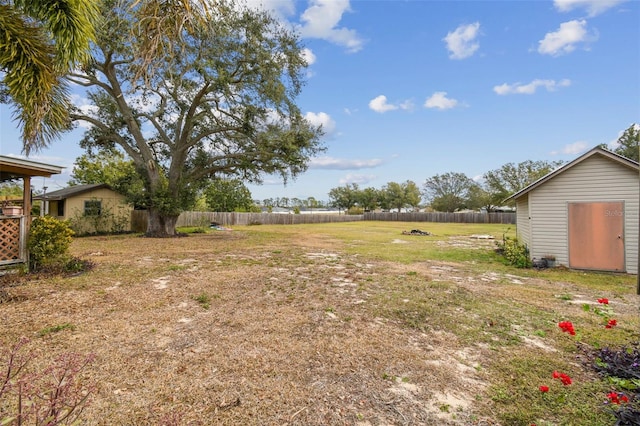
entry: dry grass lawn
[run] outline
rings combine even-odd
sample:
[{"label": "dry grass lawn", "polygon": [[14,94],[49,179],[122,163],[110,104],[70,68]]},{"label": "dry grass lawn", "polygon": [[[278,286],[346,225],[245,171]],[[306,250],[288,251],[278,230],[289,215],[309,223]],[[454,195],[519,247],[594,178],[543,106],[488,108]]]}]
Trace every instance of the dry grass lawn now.
[{"label": "dry grass lawn", "polygon": [[[91,403],[82,414],[89,425],[139,424],[250,425],[477,425],[518,424],[501,409],[500,389],[523,388],[519,383],[508,384],[500,375],[500,360],[515,360],[534,352],[551,361],[574,346],[555,326],[561,314],[588,323],[593,331],[582,339],[608,339],[581,306],[603,296],[611,298],[620,326],[614,331],[617,341],[627,341],[637,332],[639,299],[632,294],[634,278],[616,276],[620,283],[607,293],[597,286],[554,280],[555,276],[466,261],[431,260],[395,262],[357,251],[357,243],[330,231],[332,225],[285,228],[257,226],[164,240],[127,236],[82,238],[74,240],[72,253],[95,263],[93,271],[71,277],[43,278],[4,288],[4,302],[0,304],[0,341],[6,347],[23,335],[31,338],[27,348],[38,355],[29,368],[41,368],[63,352],[94,353],[97,359],[81,373],[84,381],[95,385]],[[390,225],[380,252],[414,249],[421,244],[473,253],[492,252],[492,241],[471,239],[466,235],[435,237],[402,236],[399,231],[403,225]],[[578,381],[593,382],[596,377],[570,354],[558,361]],[[550,412],[546,424],[570,424]],[[540,421],[538,411],[518,417]],[[532,393],[525,398],[537,398],[538,383],[531,383]]]}]

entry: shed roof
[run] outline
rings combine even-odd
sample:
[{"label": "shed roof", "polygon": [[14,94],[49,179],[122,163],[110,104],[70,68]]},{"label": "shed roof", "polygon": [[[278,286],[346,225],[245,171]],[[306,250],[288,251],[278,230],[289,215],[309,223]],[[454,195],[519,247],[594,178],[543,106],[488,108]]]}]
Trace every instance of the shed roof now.
[{"label": "shed roof", "polygon": [[105,184],[84,184],[82,185],[76,185],[34,197],[34,200],[42,200],[46,198],[46,200],[60,200],[69,198],[87,192],[98,189],[106,188],[111,189],[109,185]]},{"label": "shed roof", "polygon": [[579,157],[542,177],[509,197],[504,201],[515,200],[544,184],[548,181],[554,178],[560,174],[579,164],[592,156],[597,155],[604,157],[620,165],[639,172],[639,163],[635,161],[597,146]]},{"label": "shed roof", "polygon": [[0,181],[5,181],[28,176],[39,176],[50,177],[54,174],[61,174],[64,167],[38,162],[16,157],[0,155]]}]

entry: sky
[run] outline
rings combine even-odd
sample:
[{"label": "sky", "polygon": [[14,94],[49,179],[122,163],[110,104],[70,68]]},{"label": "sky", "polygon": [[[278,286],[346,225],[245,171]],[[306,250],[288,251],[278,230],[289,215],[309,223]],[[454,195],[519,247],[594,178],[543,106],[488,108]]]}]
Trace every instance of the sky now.
[{"label": "sky", "polygon": [[[255,200],[282,197],[328,201],[330,189],[356,182],[360,188],[381,188],[389,182],[413,181],[420,187],[432,176],[455,171],[480,181],[483,174],[507,163],[519,163],[528,160],[569,161],[601,143],[614,147],[617,139],[632,123],[640,123],[640,0],[537,0],[533,1],[331,0],[247,0],[251,5],[267,8],[300,35],[309,66],[306,72],[306,84],[297,100],[308,121],[323,125],[326,151],[311,160],[307,171],[285,185],[277,177],[265,176],[263,185],[248,185]],[[66,167],[64,174],[47,179],[36,178],[33,183],[36,190],[46,185],[49,192],[66,187],[75,159],[84,153],[77,145],[85,129],[77,128],[29,159]],[[23,147],[10,105],[0,105],[0,154],[20,156]],[[75,87],[77,99],[83,98]]]}]

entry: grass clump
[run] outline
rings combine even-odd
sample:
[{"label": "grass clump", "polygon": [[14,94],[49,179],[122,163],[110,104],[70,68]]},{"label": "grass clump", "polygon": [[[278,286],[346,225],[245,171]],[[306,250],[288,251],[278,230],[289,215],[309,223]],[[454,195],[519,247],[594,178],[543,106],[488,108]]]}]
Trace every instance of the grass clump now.
[{"label": "grass clump", "polygon": [[69,323],[64,323],[58,325],[47,327],[39,331],[38,334],[41,337],[43,337],[50,334],[59,332],[65,330],[75,330],[75,326],[73,324]]},{"label": "grass clump", "polygon": [[194,300],[200,304],[202,308],[206,310],[210,309],[211,303],[211,297],[207,294],[203,292],[203,293],[193,297]]}]

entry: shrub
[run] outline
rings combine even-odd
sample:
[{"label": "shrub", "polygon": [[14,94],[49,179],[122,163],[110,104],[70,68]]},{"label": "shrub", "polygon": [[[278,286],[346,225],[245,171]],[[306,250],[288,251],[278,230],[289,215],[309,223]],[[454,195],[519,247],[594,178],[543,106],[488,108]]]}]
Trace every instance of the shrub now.
[{"label": "shrub", "polygon": [[84,211],[76,210],[69,221],[70,226],[74,233],[79,236],[84,235],[93,235],[118,234],[127,232],[129,221],[129,215],[127,211],[119,209],[115,206],[106,203],[101,206],[99,213],[86,215]]},{"label": "shrub", "polygon": [[502,242],[496,241],[498,247],[497,251],[503,255],[508,262],[510,264],[519,268],[529,268],[532,264],[529,255],[529,251],[526,245],[520,244],[517,238],[503,237]]},{"label": "shrub", "polygon": [[41,269],[46,266],[64,265],[68,262],[69,258],[68,252],[74,233],[66,221],[61,221],[49,216],[35,218],[31,225],[27,246],[29,251],[29,263],[31,271],[36,271]]},{"label": "shrub", "polygon": [[91,394],[95,392],[95,384],[83,380],[82,371],[95,360],[92,354],[85,356],[74,353],[65,353],[54,359],[52,363],[40,371],[30,371],[28,364],[37,357],[27,346],[30,340],[24,338],[8,349],[3,349],[5,345],[0,345],[0,425],[28,425],[47,426],[83,424],[82,414],[85,407],[89,404]]},{"label": "shrub", "polygon": [[[607,378],[612,385],[618,388],[622,388],[624,392],[617,393],[613,392],[608,395],[611,402],[610,408],[617,421],[615,425],[626,426],[640,426],[640,348],[637,344],[635,347],[624,347],[617,349],[613,349],[605,347],[595,352],[593,365],[594,369]],[[627,398],[626,402],[622,403],[618,400],[618,395],[623,395]]]}]

